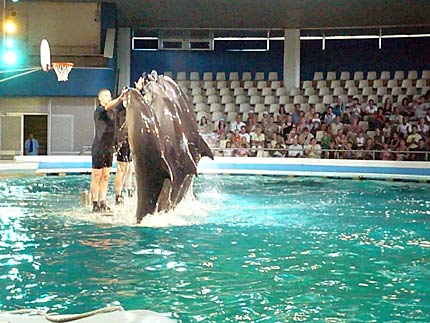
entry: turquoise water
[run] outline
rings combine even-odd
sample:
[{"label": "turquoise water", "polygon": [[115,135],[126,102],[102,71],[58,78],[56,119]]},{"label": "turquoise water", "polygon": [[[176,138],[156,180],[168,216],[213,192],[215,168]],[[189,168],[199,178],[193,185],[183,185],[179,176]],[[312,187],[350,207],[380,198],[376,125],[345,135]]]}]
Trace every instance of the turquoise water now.
[{"label": "turquoise water", "polygon": [[234,176],[201,176],[194,182],[194,190],[200,201],[188,204],[191,220],[188,225],[159,228],[104,224],[73,217],[74,213],[85,213],[79,206],[79,192],[89,186],[89,176],[0,179],[0,310],[38,307],[61,313],[78,313],[102,307],[108,304],[120,304],[127,309],[149,309],[166,314],[182,322],[430,322],[430,197],[428,184],[373,181]]}]

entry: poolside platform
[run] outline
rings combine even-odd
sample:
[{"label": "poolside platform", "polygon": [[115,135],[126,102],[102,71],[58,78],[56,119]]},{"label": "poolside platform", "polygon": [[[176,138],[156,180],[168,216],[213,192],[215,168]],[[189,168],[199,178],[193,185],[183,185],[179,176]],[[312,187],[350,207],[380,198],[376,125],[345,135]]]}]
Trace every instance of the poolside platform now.
[{"label": "poolside platform", "polygon": [[[213,160],[206,157],[200,161],[198,168],[199,174],[246,175],[302,176],[329,177],[363,179],[409,180],[418,181],[430,181],[430,162],[362,160],[342,160],[294,158],[226,157],[217,157]],[[19,176],[57,174],[78,174],[91,172],[91,156],[16,156],[13,161],[0,163],[0,176]],[[114,162],[113,172],[117,164]]]}]

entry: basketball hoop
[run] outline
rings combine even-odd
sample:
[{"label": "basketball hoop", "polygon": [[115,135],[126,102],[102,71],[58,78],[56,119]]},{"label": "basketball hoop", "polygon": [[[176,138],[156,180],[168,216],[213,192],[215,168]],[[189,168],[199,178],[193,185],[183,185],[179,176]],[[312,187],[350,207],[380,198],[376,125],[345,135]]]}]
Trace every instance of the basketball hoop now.
[{"label": "basketball hoop", "polygon": [[67,62],[53,62],[52,65],[52,67],[56,73],[59,82],[60,81],[68,81],[68,76],[74,65],[73,63]]}]

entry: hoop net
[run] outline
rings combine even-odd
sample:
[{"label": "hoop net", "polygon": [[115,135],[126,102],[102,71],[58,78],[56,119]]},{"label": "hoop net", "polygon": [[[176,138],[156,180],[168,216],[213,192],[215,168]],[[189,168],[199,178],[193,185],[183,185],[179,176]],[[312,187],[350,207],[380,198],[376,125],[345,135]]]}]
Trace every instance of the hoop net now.
[{"label": "hoop net", "polygon": [[52,67],[57,75],[58,81],[68,81],[68,76],[74,65],[73,63],[67,62],[53,62],[52,65]]}]

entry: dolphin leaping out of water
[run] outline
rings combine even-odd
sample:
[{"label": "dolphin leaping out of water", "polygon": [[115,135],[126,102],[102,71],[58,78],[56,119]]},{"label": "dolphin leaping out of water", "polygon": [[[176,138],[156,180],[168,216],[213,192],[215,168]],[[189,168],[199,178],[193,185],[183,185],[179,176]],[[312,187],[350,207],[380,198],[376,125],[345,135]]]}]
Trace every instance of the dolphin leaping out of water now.
[{"label": "dolphin leaping out of water", "polygon": [[192,183],[193,176],[197,174],[197,163],[202,156],[207,156],[213,159],[213,155],[209,147],[198,132],[197,125],[191,105],[180,88],[170,77],[156,74],[152,72],[143,88],[144,95],[135,89],[130,89],[127,94],[126,103],[127,110],[126,119],[129,140],[135,165],[137,188],[137,202],[136,219],[139,224],[144,216],[157,212],[171,210],[183,199]]}]

